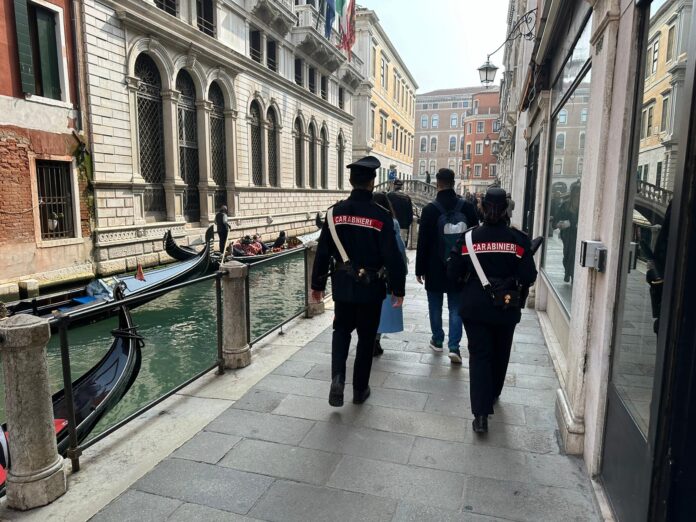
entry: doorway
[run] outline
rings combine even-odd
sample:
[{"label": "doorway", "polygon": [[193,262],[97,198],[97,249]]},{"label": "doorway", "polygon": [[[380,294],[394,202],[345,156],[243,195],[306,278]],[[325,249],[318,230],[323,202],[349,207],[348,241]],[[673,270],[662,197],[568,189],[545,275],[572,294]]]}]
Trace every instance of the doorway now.
[{"label": "doorway", "polygon": [[534,207],[536,199],[536,191],[538,167],[540,139],[540,135],[537,136],[528,148],[524,198],[522,230],[526,232],[531,237],[533,237],[534,211]]}]

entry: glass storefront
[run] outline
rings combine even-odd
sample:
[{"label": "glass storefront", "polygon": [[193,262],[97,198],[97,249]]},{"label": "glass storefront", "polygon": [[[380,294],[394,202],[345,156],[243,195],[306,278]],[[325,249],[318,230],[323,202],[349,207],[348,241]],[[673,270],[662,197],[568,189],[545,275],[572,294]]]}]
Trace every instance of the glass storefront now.
[{"label": "glass storefront", "polygon": [[549,173],[546,224],[547,241],[542,266],[548,280],[568,313],[571,309],[573,282],[576,268],[577,230],[581,212],[580,201],[584,163],[585,141],[589,108],[591,76],[590,63],[590,40],[591,19],[589,19],[569,58],[554,85],[553,91],[554,115],[550,131]]}]

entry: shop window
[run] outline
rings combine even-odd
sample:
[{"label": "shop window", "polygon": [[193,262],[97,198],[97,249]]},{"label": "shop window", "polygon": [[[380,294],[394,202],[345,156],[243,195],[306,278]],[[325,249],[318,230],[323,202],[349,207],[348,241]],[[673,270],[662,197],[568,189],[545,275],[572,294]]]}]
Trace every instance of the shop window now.
[{"label": "shop window", "polygon": [[71,163],[56,161],[36,161],[36,169],[37,185],[39,201],[39,213],[41,229],[41,236],[43,240],[50,240],[70,238],[75,237],[75,230],[73,200],[73,192],[71,170]]},{"label": "shop window", "polygon": [[276,112],[273,108],[269,108],[267,116],[267,148],[268,182],[271,187],[279,187],[279,163],[278,159],[279,155],[279,137],[278,120]]},{"label": "shop window", "polygon": [[261,33],[259,30],[251,29],[249,33],[250,57],[258,63],[262,63]]},{"label": "shop window", "polygon": [[210,36],[215,36],[215,8],[213,0],[196,0],[197,18],[197,26],[200,31]]}]

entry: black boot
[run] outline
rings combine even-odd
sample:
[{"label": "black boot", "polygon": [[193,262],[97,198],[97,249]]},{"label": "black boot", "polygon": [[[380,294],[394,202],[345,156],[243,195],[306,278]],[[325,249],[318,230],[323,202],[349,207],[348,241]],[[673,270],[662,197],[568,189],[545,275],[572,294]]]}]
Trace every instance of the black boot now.
[{"label": "black boot", "polygon": [[370,396],[371,392],[369,385],[364,390],[360,391],[358,391],[354,390],[354,394],[353,403],[356,404],[361,404],[365,402],[368,398]]},{"label": "black boot", "polygon": [[381,346],[380,340],[375,340],[374,345],[373,352],[373,356],[381,356],[384,352],[383,348]]},{"label": "black boot", "polygon": [[478,434],[484,434],[488,432],[488,422],[487,415],[477,415],[474,419],[472,424],[474,432]]},{"label": "black boot", "polygon": [[344,402],[344,383],[345,379],[342,375],[337,375],[332,379],[329,397],[329,404],[334,407],[339,407],[343,406]]}]

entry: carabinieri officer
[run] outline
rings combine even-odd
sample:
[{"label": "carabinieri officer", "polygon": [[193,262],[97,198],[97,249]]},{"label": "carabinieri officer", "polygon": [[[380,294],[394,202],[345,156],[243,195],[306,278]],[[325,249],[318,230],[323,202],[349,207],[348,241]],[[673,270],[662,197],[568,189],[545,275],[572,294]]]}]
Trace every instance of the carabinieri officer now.
[{"label": "carabinieri officer", "polygon": [[483,225],[468,230],[462,235],[453,249],[448,262],[448,278],[463,284],[463,289],[460,312],[468,340],[471,408],[474,416],[473,430],[479,434],[488,432],[488,415],[493,414],[493,405],[502,391],[512,346],[515,327],[521,318],[521,311],[530,286],[534,283],[537,275],[529,238],[525,233],[508,226],[506,209],[508,204],[505,190],[490,187],[482,200]]},{"label": "carabinieri officer", "polygon": [[335,311],[332,344],[332,380],[328,403],[336,408],[342,406],[348,353],[353,329],[358,331],[357,350],[353,374],[353,403],[362,404],[370,395],[369,381],[372,362],[374,341],[380,320],[382,302],[386,296],[386,282],[394,296],[393,307],[402,306],[405,287],[405,266],[396,242],[393,221],[387,210],[372,201],[376,171],[380,166],[380,161],[370,155],[348,166],[353,189],[348,199],[339,202],[329,209],[321,231],[312,276],[312,298],[317,301],[323,298],[330,267]]}]

